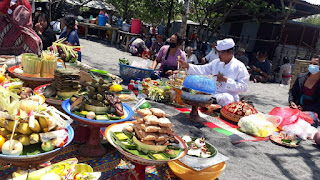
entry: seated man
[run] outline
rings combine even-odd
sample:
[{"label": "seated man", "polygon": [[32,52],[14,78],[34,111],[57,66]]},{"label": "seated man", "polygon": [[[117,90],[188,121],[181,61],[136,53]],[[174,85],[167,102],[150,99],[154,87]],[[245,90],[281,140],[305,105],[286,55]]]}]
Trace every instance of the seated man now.
[{"label": "seated man", "polygon": [[249,74],[244,64],[238,60],[234,56],[234,43],[233,39],[226,39],[218,41],[216,48],[218,52],[219,58],[206,65],[195,65],[179,60],[180,67],[188,69],[187,74],[206,75],[211,75],[216,82],[217,88],[216,93],[212,95],[217,101],[218,105],[224,106],[232,102],[239,101],[239,93],[246,92],[248,88]]},{"label": "seated man", "polygon": [[133,56],[142,56],[142,53],[145,51],[149,51],[145,44],[145,42],[140,38],[136,38],[132,43],[130,46],[129,51]]},{"label": "seated man", "polygon": [[216,44],[217,45],[215,41],[212,45],[212,49],[210,53],[201,59],[201,63],[203,64],[212,62],[214,60],[219,58],[218,52],[216,48]]},{"label": "seated man", "polygon": [[250,74],[251,73],[250,79],[255,82],[260,82],[265,83],[269,80],[271,72],[271,65],[269,61],[267,60],[268,56],[267,52],[265,51],[259,51],[256,56],[257,60],[253,66],[251,66]]},{"label": "seated man", "polygon": [[249,60],[247,56],[245,54],[245,50],[244,48],[240,48],[237,50],[237,54],[234,56],[239,60],[246,66],[248,66],[249,62]]}]

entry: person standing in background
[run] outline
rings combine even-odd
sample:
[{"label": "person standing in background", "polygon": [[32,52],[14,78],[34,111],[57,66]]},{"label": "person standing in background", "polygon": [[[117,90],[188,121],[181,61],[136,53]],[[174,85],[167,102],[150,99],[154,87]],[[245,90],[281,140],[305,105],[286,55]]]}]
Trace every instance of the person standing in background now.
[{"label": "person standing in background", "polygon": [[287,85],[289,85],[291,80],[291,66],[290,61],[288,57],[284,57],[283,59],[283,63],[284,63],[280,68],[279,75],[281,79],[280,84]]}]

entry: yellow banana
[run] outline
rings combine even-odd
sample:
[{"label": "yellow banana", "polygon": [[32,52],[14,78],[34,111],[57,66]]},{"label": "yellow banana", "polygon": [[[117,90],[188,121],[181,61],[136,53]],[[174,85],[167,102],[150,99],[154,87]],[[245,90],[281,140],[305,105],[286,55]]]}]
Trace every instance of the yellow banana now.
[{"label": "yellow banana", "polygon": [[[10,140],[12,133],[7,135],[4,137],[8,140]],[[16,133],[14,133],[13,138],[15,141],[17,138],[18,134]]]},{"label": "yellow banana", "polygon": [[16,128],[19,132],[26,135],[30,135],[32,132],[32,130],[30,128],[28,123],[19,123]]},{"label": "yellow banana", "polygon": [[34,133],[29,136],[30,140],[30,144],[35,144],[40,142],[40,137],[38,133]]},{"label": "yellow banana", "polygon": [[27,146],[25,145],[30,145],[30,140],[29,136],[25,135],[19,135],[18,137],[17,135],[17,140],[21,142],[23,146],[24,145]]},{"label": "yellow banana", "polygon": [[1,136],[5,136],[9,134],[10,134],[10,130],[9,132],[8,130],[4,128],[0,128],[0,134]]},{"label": "yellow banana", "polygon": [[0,127],[4,127],[5,121],[6,119],[1,117],[0,120]]},{"label": "yellow banana", "polygon": [[14,127],[15,121],[7,120],[5,120],[4,125],[5,129],[6,129],[11,132],[12,132]]},{"label": "yellow banana", "polygon": [[38,133],[41,131],[41,128],[38,120],[35,119],[34,122],[34,127],[29,126],[32,131]]},{"label": "yellow banana", "polygon": [[47,119],[44,117],[39,117],[39,121],[41,129],[48,128],[48,126]]}]

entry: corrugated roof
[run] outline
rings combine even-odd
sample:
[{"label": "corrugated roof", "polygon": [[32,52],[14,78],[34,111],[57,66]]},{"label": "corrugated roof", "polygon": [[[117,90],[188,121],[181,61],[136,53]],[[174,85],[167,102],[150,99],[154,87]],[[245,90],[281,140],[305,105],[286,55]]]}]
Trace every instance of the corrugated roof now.
[{"label": "corrugated roof", "polygon": [[316,5],[320,5],[320,0],[301,0],[311,4]]}]

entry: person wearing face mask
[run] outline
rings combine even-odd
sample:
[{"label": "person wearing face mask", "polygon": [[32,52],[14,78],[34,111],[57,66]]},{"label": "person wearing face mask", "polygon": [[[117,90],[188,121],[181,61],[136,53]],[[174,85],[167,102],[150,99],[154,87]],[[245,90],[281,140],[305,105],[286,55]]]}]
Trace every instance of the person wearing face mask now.
[{"label": "person wearing face mask", "polygon": [[308,68],[308,72],[299,74],[289,92],[289,106],[294,109],[299,109],[305,111],[311,111],[317,113],[319,116],[320,112],[320,72],[319,68],[320,62],[320,56],[317,56],[313,57]]},{"label": "person wearing face mask", "polygon": [[153,43],[150,49],[152,53],[157,55],[163,45],[163,37],[161,35],[157,35],[155,39],[155,41],[153,41]]},{"label": "person wearing face mask", "polygon": [[151,68],[153,70],[157,67],[158,63],[161,63],[160,70],[160,76],[163,77],[167,77],[173,74],[177,68],[178,64],[177,60],[180,56],[180,60],[186,62],[186,57],[185,53],[178,47],[181,45],[182,41],[181,37],[177,34],[173,34],[170,38],[170,40],[169,45],[163,45],[159,51],[158,55]]},{"label": "person wearing face mask", "polygon": [[213,96],[216,100],[219,105],[224,106],[232,102],[236,102],[240,100],[238,94],[246,92],[248,88],[249,76],[247,69],[243,63],[234,57],[234,48],[235,44],[233,40],[229,38],[218,41],[216,48],[220,57],[207,64],[203,65],[195,65],[179,60],[180,67],[188,69],[187,74],[202,75],[211,75],[213,79],[216,83],[217,89]]}]

